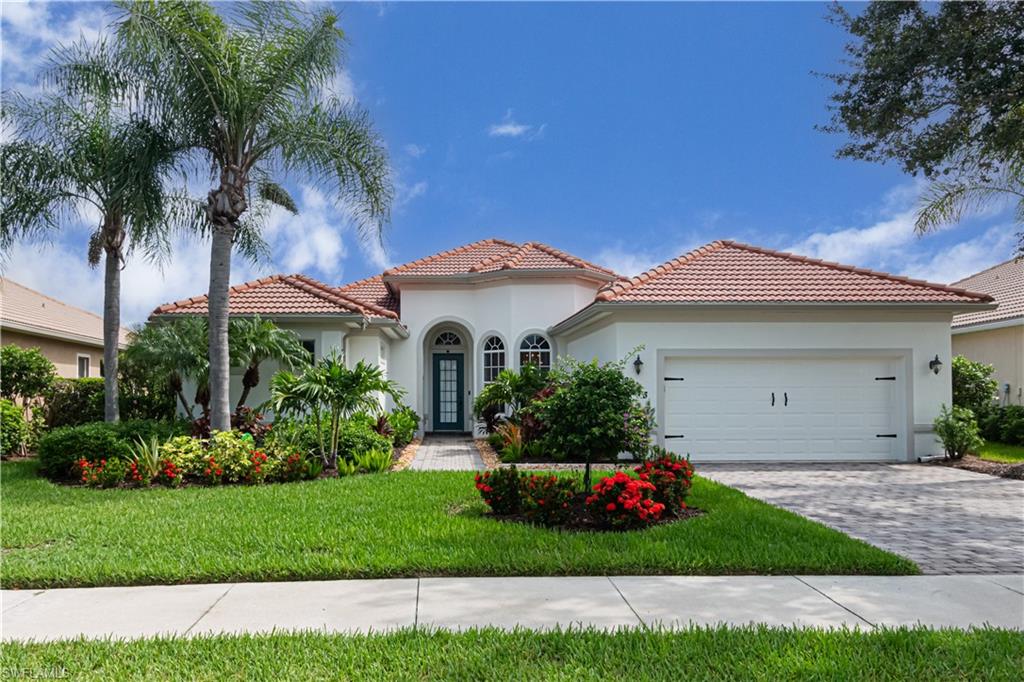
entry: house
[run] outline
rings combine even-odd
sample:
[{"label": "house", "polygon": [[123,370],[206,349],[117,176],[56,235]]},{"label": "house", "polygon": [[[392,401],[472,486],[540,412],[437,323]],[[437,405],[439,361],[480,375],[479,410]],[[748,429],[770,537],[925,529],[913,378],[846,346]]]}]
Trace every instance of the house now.
[{"label": "house", "polygon": [[[263,314],[296,331],[316,357],[338,348],[350,364],[362,360],[378,364],[409,393],[405,401],[421,415],[424,432],[470,431],[472,398],[502,369],[533,363],[547,369],[562,355],[605,361],[629,357],[628,369],[646,389],[658,419],[657,441],[674,451],[691,453],[695,460],[902,460],[937,451],[931,423],[951,397],[949,324],[955,314],[992,308],[990,296],[727,241],[716,241],[631,279],[544,244],[487,239],[432,255],[338,288],[298,275],[276,275],[232,288],[229,300],[232,315]],[[153,319],[207,314],[205,295],[157,307]],[[240,371],[232,379],[232,393],[240,390]]]},{"label": "house", "polygon": [[993,376],[998,382],[1000,404],[1024,404],[1024,260],[1009,260],[950,285],[988,294],[995,300],[997,308],[964,313],[954,316],[952,326],[952,350],[955,355],[963,355],[973,360],[993,365],[995,369]]},{"label": "house", "polygon": [[[0,343],[38,349],[55,365],[58,376],[67,378],[102,377],[103,339],[103,322],[101,317],[82,309],[72,306],[5,278],[0,278]],[[127,345],[129,330],[121,329],[120,346]]]}]

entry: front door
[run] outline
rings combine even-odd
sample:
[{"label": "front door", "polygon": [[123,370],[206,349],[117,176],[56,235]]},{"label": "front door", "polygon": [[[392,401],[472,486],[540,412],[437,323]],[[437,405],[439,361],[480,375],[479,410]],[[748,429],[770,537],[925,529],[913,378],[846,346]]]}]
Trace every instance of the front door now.
[{"label": "front door", "polygon": [[464,386],[463,354],[436,353],[433,358],[433,431],[464,431]]}]

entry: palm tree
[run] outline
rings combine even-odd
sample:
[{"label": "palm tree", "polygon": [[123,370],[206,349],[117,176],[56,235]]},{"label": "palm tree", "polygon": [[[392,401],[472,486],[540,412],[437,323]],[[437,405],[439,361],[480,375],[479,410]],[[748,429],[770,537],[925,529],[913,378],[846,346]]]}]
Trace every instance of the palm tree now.
[{"label": "palm tree", "polygon": [[209,299],[212,429],[230,428],[228,296],[232,249],[237,245],[240,223],[254,197],[296,212],[295,202],[274,178],[276,173],[295,170],[309,175],[316,183],[331,184],[364,238],[379,238],[389,215],[392,189],[386,149],[363,112],[322,94],[341,62],[343,34],[331,9],[308,11],[297,4],[282,2],[236,3],[228,22],[204,2],[184,1],[151,2],[119,0],[123,13],[117,32],[131,59],[132,67],[147,84],[146,97],[140,99],[152,114],[173,123],[174,129],[212,164],[214,185],[208,195],[205,209],[211,238]]},{"label": "palm tree", "polygon": [[235,318],[230,321],[230,344],[232,365],[246,368],[242,381],[242,391],[236,406],[236,411],[244,406],[252,388],[258,385],[260,380],[259,367],[264,360],[273,359],[286,366],[296,368],[309,363],[309,354],[294,331],[282,329],[269,320],[264,320],[257,315],[251,318]]},{"label": "palm tree", "polygon": [[[17,238],[48,238],[71,218],[97,221],[88,246],[88,262],[94,267],[104,260],[103,336],[104,340],[105,420],[119,420],[118,383],[118,356],[120,329],[120,274],[129,253],[136,247],[152,257],[165,255],[169,250],[168,232],[189,227],[190,220],[203,219],[198,205],[165,191],[165,183],[174,168],[178,148],[168,130],[117,106],[117,89],[127,84],[110,69],[117,59],[102,42],[93,48],[79,45],[57,51],[52,72],[57,89],[40,100],[30,100],[17,93],[9,94],[3,113],[3,123],[14,137],[0,146],[4,190],[0,211],[0,246],[5,252]],[[88,62],[92,65],[90,81],[95,87],[87,93],[73,86],[63,87],[62,72],[73,64]]]},{"label": "palm tree", "polygon": [[189,418],[195,420],[192,404],[186,400],[183,388],[185,378],[194,381],[196,385],[195,402],[207,409],[209,364],[206,352],[208,341],[208,328],[206,319],[199,317],[185,317],[169,321],[153,323],[134,330],[131,341],[124,352],[135,364],[149,367],[166,376],[169,390],[175,394]]}]

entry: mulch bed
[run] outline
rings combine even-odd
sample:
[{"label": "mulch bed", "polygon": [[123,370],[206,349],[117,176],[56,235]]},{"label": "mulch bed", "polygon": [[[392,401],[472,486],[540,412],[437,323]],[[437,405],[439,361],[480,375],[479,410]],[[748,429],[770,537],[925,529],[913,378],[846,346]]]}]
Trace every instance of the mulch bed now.
[{"label": "mulch bed", "polygon": [[406,445],[402,450],[397,452],[390,471],[400,471],[405,469],[411,464],[422,441],[422,438],[414,438],[411,442]]},{"label": "mulch bed", "polygon": [[[695,507],[688,507],[674,514],[663,516],[660,520],[639,526],[627,528],[617,527],[609,527],[598,523],[591,515],[585,501],[589,494],[582,492],[576,494],[570,504],[569,519],[564,523],[549,527],[555,530],[563,530],[581,532],[628,532],[681,521],[704,515],[704,511]],[[498,515],[491,513],[491,518],[503,522],[522,523],[530,525],[536,525],[534,521],[523,514]]]},{"label": "mulch bed", "polygon": [[501,465],[501,460],[497,453],[486,439],[476,438],[474,442],[487,470],[499,468]]},{"label": "mulch bed", "polygon": [[961,460],[942,460],[931,463],[937,465],[968,470],[980,473],[1011,479],[1024,480],[1024,463],[1007,463],[985,460],[973,455],[967,455]]}]

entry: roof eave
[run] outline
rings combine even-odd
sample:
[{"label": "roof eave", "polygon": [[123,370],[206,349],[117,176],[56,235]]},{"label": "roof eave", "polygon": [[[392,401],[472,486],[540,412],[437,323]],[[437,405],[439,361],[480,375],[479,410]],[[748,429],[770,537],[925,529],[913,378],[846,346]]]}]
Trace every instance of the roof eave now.
[{"label": "roof eave", "polygon": [[[100,348],[104,346],[103,339],[50,328],[11,320],[1,320],[0,329],[4,329],[36,336],[86,345]],[[127,342],[119,340],[119,347],[124,348]]]},{"label": "roof eave", "polygon": [[951,328],[951,333],[954,335],[975,332],[979,332],[1019,326],[1024,326],[1024,315],[995,320],[981,321],[971,323],[958,325],[954,324]]}]

